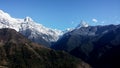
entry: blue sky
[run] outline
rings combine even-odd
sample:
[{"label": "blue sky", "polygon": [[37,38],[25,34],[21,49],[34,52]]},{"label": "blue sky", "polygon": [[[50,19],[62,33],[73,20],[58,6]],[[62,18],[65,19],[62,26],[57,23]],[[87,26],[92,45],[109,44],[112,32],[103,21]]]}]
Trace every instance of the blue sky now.
[{"label": "blue sky", "polygon": [[42,24],[47,27],[59,29],[63,30],[67,28],[72,28],[76,26],[80,23],[81,20],[85,20],[88,24],[93,25],[98,25],[115,24],[120,24],[120,0],[0,0],[0,9],[8,13],[13,17],[20,18],[25,18],[26,16],[30,16],[35,21],[41,24]]}]

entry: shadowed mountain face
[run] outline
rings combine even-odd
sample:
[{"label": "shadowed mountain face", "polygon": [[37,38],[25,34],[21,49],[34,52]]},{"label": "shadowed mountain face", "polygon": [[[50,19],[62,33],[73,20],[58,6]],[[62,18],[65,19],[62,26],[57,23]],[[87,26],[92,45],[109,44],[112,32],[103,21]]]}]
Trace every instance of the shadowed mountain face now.
[{"label": "shadowed mountain face", "polygon": [[63,51],[57,51],[49,49],[37,44],[33,43],[27,39],[19,33],[12,29],[0,29],[0,67],[5,68],[90,68],[90,66],[79,59],[76,58],[68,54]]},{"label": "shadowed mountain face", "polygon": [[120,68],[120,64],[118,63],[120,60],[120,31],[120,25],[109,25],[107,26],[96,26],[92,27],[88,26],[90,27],[76,29],[68,33],[64,34],[62,38],[57,41],[52,47],[53,48],[57,50],[64,50],[77,57],[82,59],[92,65],[93,67],[98,68]]}]

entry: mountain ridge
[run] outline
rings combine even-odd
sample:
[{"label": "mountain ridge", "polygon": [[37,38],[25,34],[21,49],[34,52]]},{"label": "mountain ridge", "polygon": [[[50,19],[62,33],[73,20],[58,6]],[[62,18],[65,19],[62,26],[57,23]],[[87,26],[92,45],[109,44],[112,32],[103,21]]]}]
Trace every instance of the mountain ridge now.
[{"label": "mountain ridge", "polygon": [[[12,18],[9,14],[4,12],[5,11],[0,10],[0,28],[10,28],[14,29],[19,32],[21,33],[29,39],[33,41],[34,42],[45,45],[46,47],[50,47],[51,43],[52,42],[53,42],[57,41],[59,37],[63,34],[62,31],[54,29],[44,27],[44,26],[35,22],[33,22],[35,21],[31,19],[33,18],[27,17],[24,19]],[[43,41],[38,41],[41,40]]]},{"label": "mountain ridge", "polygon": [[91,68],[91,66],[90,66],[86,63],[81,60],[74,57],[63,51],[56,51],[49,48],[43,47],[45,46],[39,45],[37,44],[32,42],[26,38],[21,34],[17,32],[13,29],[3,28],[4,29],[0,29],[0,67],[7,68],[80,68],[78,67],[83,68]]},{"label": "mountain ridge", "polygon": [[[63,50],[71,54],[72,55],[82,59],[90,64],[95,68],[119,68],[119,63],[116,63],[119,62],[120,61],[119,56],[120,56],[119,51],[120,53],[120,25],[107,25],[105,26],[94,26],[84,27],[77,29],[74,30],[63,35],[63,37],[58,40],[51,48],[55,49],[56,50]],[[116,62],[114,61],[118,61]]]}]

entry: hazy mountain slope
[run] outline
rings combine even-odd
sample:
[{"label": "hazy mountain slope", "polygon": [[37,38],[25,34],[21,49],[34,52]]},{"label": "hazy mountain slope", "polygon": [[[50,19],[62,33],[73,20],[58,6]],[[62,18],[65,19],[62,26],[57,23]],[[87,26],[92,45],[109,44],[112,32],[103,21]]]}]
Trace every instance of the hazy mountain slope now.
[{"label": "hazy mountain slope", "polygon": [[93,41],[97,39],[95,38],[98,38],[105,34],[106,33],[111,30],[113,30],[119,27],[120,25],[110,25],[106,26],[96,26],[82,27],[78,28],[80,29],[77,28],[69,32],[65,33],[62,37],[63,38],[61,38],[57,41],[58,42],[54,44],[56,45],[51,46],[56,49],[59,48],[57,49],[62,49],[62,48],[67,51],[70,51],[76,47],[81,46],[81,44],[84,44],[89,41]]},{"label": "hazy mountain slope", "polygon": [[74,30],[63,35],[63,37],[58,40],[55,44],[51,47],[58,50],[64,50],[77,57],[81,58],[92,65],[96,68],[115,68],[113,67],[118,68],[115,66],[119,66],[119,63],[115,62],[116,61],[120,61],[120,58],[118,58],[120,55],[120,48],[119,50],[120,44],[120,25],[109,25],[105,26],[96,26],[82,27],[78,29],[74,29]]},{"label": "hazy mountain slope", "polygon": [[17,68],[90,68],[90,66],[79,59],[76,58],[68,54],[63,51],[56,51],[49,49],[37,44],[33,43],[27,39],[19,33],[12,29],[8,29],[4,28],[6,29],[0,29],[0,67]]},{"label": "hazy mountain slope", "polygon": [[45,27],[43,25],[39,24],[34,21],[29,17],[27,17],[24,19],[12,18],[9,14],[4,12],[1,10],[0,11],[0,28],[10,28],[14,29],[19,32],[21,33],[26,37],[34,42],[45,45],[47,47],[48,47],[52,44],[50,43],[53,42],[57,41],[60,35],[62,35],[62,31],[58,30]]}]

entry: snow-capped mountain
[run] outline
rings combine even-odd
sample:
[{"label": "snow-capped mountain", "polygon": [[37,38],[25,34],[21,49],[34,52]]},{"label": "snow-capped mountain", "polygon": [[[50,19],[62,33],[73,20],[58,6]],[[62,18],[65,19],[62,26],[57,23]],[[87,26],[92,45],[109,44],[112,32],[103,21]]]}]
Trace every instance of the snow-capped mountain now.
[{"label": "snow-capped mountain", "polygon": [[59,36],[63,35],[62,34],[62,31],[55,29],[47,28],[40,24],[39,24],[32,20],[32,18],[28,17],[27,17],[23,19],[16,18],[12,18],[9,14],[4,12],[1,10],[0,11],[0,28],[10,28],[14,29],[19,32],[21,33],[29,39],[33,41],[33,42],[37,42],[37,43],[46,45],[48,48],[50,46],[51,42],[54,42],[58,40]]},{"label": "snow-capped mountain", "polygon": [[90,25],[88,23],[83,20],[81,20],[81,22],[74,28],[67,28],[67,29],[63,31],[63,34],[70,32],[76,29],[79,29],[83,27],[84,29],[84,27],[88,27]]},{"label": "snow-capped mountain", "polygon": [[82,27],[88,27],[89,26],[88,23],[82,20],[78,26],[76,28],[78,29]]},{"label": "snow-capped mountain", "polygon": [[82,27],[78,29],[74,29],[73,31],[65,33],[53,46],[50,47],[57,50],[63,50],[70,53],[72,55],[82,59],[83,60],[87,62],[93,66],[93,68],[120,68],[120,67],[116,67],[116,66],[120,66],[117,62],[118,61],[119,63],[120,57],[120,25],[114,25],[110,24],[112,25],[96,26],[94,26]]}]

